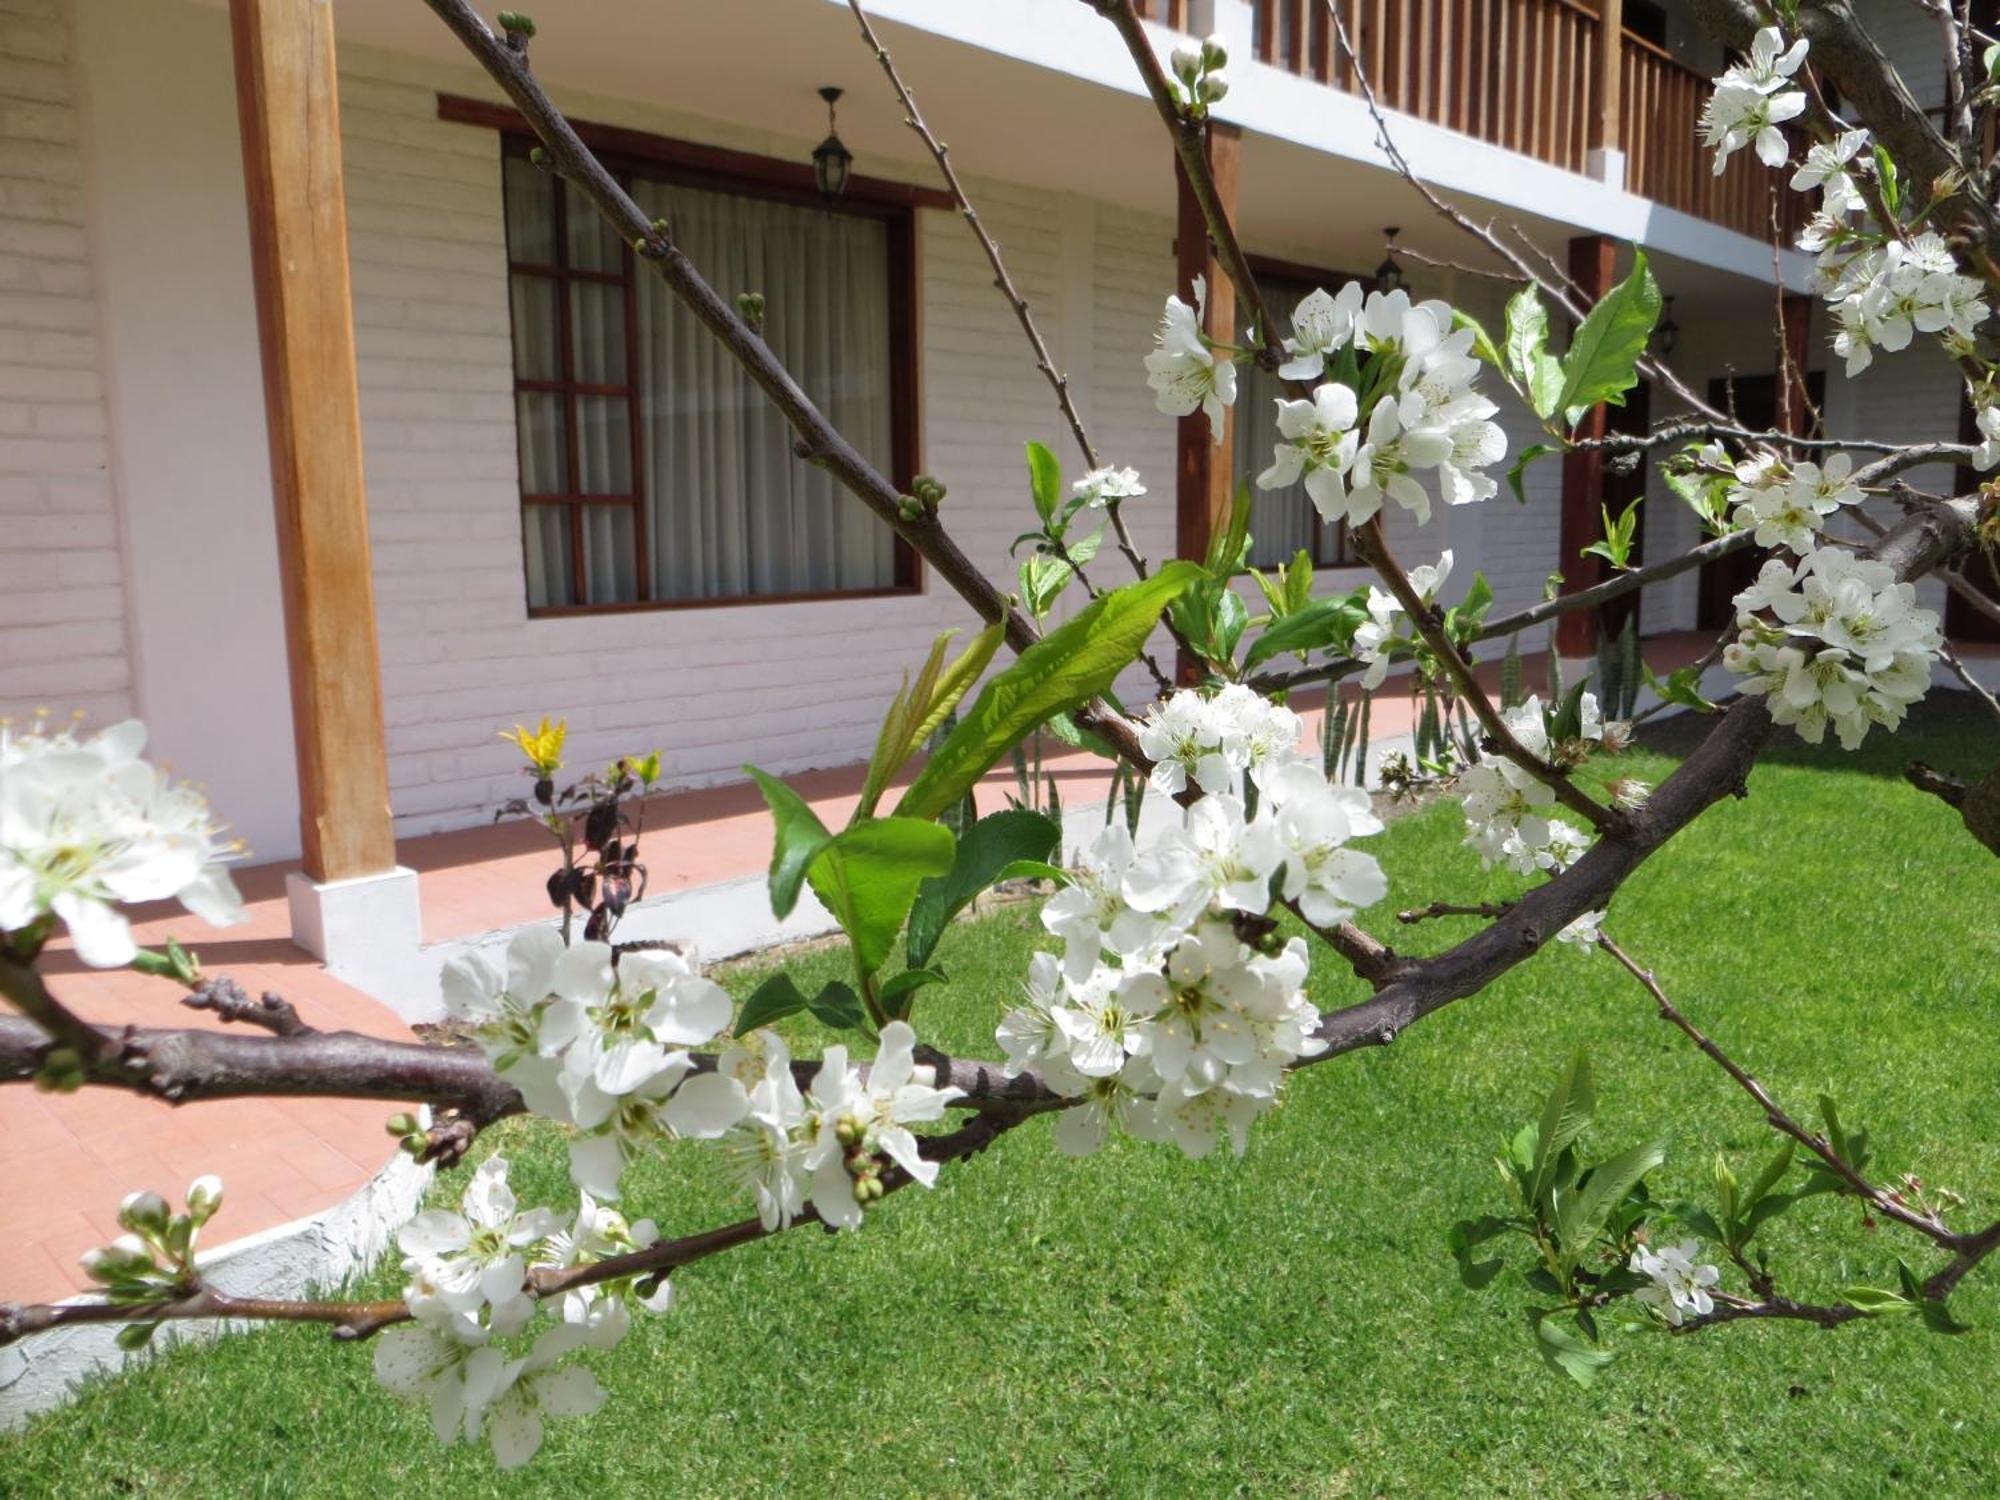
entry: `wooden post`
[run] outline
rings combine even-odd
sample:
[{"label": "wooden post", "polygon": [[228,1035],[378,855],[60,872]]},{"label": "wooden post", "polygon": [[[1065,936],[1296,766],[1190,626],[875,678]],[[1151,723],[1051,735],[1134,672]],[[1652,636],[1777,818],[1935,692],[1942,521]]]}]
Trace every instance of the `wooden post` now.
[{"label": "wooden post", "polygon": [[1806,436],[1810,426],[1810,404],[1806,382],[1810,350],[1810,326],[1814,298],[1785,292],[1780,303],[1780,339],[1777,387],[1780,397],[1779,408],[1774,414],[1778,430],[1794,436]]},{"label": "wooden post", "polygon": [[[1225,410],[1220,433],[1212,433],[1207,416],[1199,410],[1179,420],[1177,433],[1176,556],[1198,560],[1205,558],[1211,538],[1227,525],[1232,499],[1234,406]],[[1234,288],[1215,255],[1201,211],[1185,172],[1176,157],[1178,196],[1176,248],[1178,294],[1191,302],[1195,277],[1204,277],[1206,289],[1204,329],[1212,338],[1237,343]],[[1241,133],[1233,126],[1211,121],[1208,132],[1207,156],[1223,212],[1234,215]],[[1176,672],[1183,684],[1197,679],[1200,665],[1182,652]]]},{"label": "wooden post", "polygon": [[381,873],[395,866],[361,447],[331,0],[231,0],[230,7],[297,752],[304,872],[317,883]]},{"label": "wooden post", "polygon": [[[1603,490],[1603,454],[1601,448],[1565,451],[1563,462],[1558,568],[1562,575],[1561,593],[1579,592],[1601,580],[1604,564],[1599,557],[1582,555],[1581,550],[1601,538]],[[1573,238],[1569,244],[1568,273],[1580,291],[1593,301],[1603,298],[1614,286],[1616,242],[1605,236],[1588,235]],[[1587,656],[1596,650],[1598,624],[1594,611],[1580,609],[1557,617],[1557,654],[1571,658]],[[1601,439],[1607,428],[1605,407],[1601,404],[1589,409],[1575,429],[1576,438]]]},{"label": "wooden post", "polygon": [[1623,0],[1601,0],[1599,31],[1598,77],[1596,81],[1596,120],[1591,147],[1600,151],[1622,151],[1622,120]]}]

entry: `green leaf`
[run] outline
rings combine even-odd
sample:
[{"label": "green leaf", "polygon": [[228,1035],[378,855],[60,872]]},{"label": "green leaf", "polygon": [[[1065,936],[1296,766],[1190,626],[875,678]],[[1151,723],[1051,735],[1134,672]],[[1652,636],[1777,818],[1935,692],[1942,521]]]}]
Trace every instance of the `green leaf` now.
[{"label": "green leaf", "polygon": [[1470,327],[1474,334],[1472,349],[1475,356],[1483,360],[1504,373],[1508,368],[1490,336],[1479,320],[1461,309],[1453,309],[1453,332]]},{"label": "green leaf", "polygon": [[1061,838],[1060,826],[1041,813],[1025,809],[1012,809],[991,814],[974,825],[958,845],[950,871],[940,879],[924,881],[909,917],[904,959],[911,969],[923,970],[949,922],[1016,862],[1046,860]]},{"label": "green leaf", "polygon": [[1789,1171],[1794,1158],[1795,1143],[1787,1138],[1741,1199],[1741,1214],[1747,1219],[1766,1198]]},{"label": "green leaf", "polygon": [[1248,671],[1277,655],[1294,651],[1303,653],[1338,646],[1344,649],[1352,643],[1354,631],[1366,618],[1365,606],[1357,605],[1353,596],[1317,600],[1306,607],[1277,621],[1253,642],[1244,659],[1244,670]]},{"label": "green leaf", "polygon": [[1878,181],[1884,202],[1892,215],[1900,212],[1900,189],[1897,166],[1893,157],[1885,146],[1878,144],[1873,147],[1873,154],[1877,168]]},{"label": "green leaf", "polygon": [[841,981],[830,981],[803,1003],[812,1015],[826,1026],[838,1030],[858,1029],[862,1025],[863,1011],[860,999],[852,987]]},{"label": "green leaf", "polygon": [[1870,1315],[1908,1315],[1918,1312],[1918,1305],[1897,1291],[1862,1285],[1841,1287],[1836,1294],[1840,1301]]},{"label": "green leaf", "polygon": [[1728,1244],[1728,1237],[1712,1215],[1705,1209],[1692,1203],[1680,1203],[1675,1205],[1671,1211],[1673,1218],[1698,1235],[1718,1243]]},{"label": "green leaf", "polygon": [[1104,692],[1137,656],[1156,625],[1161,610],[1202,574],[1194,563],[1168,562],[1149,578],[1099,597],[1024,652],[1013,665],[991,678],[900,801],[896,812],[905,817],[931,818],[956,802],[1015,744],[1055,713],[1071,711]]},{"label": "green leaf", "polygon": [[1547,351],[1549,325],[1547,313],[1532,283],[1515,294],[1506,305],[1506,366],[1538,417],[1546,419],[1555,411],[1561,388],[1562,374],[1559,364]]},{"label": "green leaf", "polygon": [[1029,441],[1026,445],[1032,496],[1036,512],[1046,527],[1054,516],[1060,499],[1061,477],[1060,463],[1052,451],[1038,442]]},{"label": "green leaf", "polygon": [[1665,1149],[1659,1142],[1646,1142],[1593,1167],[1578,1190],[1563,1199],[1558,1210],[1556,1227],[1565,1253],[1572,1265],[1577,1264],[1605,1221],[1644,1175],[1664,1161]]},{"label": "green leaf", "polygon": [[1526,505],[1526,498],[1523,481],[1525,472],[1529,465],[1537,459],[1560,450],[1548,444],[1531,444],[1524,446],[1507,472],[1508,483],[1518,503]]},{"label": "green leaf", "polygon": [[744,1002],[735,1023],[734,1035],[740,1037],[805,1009],[808,1002],[788,973],[777,973],[766,979]]},{"label": "green leaf", "polygon": [[1578,412],[1600,402],[1622,405],[1624,394],[1638,382],[1637,361],[1643,355],[1660,314],[1662,300],[1643,251],[1635,248],[1633,269],[1627,278],[1602,298],[1583,319],[1562,361],[1563,383],[1555,405],[1565,413]]},{"label": "green leaf", "polygon": [[908,1019],[917,991],[929,985],[946,982],[946,976],[940,971],[924,968],[910,968],[893,976],[881,987],[880,998],[884,1009],[892,1019]]},{"label": "green leaf", "polygon": [[1560,1325],[1552,1314],[1532,1310],[1530,1314],[1541,1355],[1552,1369],[1560,1370],[1580,1385],[1589,1386],[1601,1371],[1616,1358],[1612,1352],[1595,1347]]},{"label": "green leaf", "polygon": [[1580,1047],[1574,1053],[1545,1101],[1535,1142],[1527,1195],[1530,1205],[1540,1202],[1550,1184],[1551,1169],[1563,1151],[1577,1140],[1593,1115],[1598,1095],[1587,1056]]},{"label": "green leaf", "polygon": [[854,824],[833,838],[812,863],[808,877],[814,890],[850,939],[863,973],[874,973],[885,960],[925,878],[946,873],[952,865],[955,841],[949,831],[934,822],[900,816]]},{"label": "green leaf", "polygon": [[1239,482],[1233,495],[1227,525],[1212,537],[1205,562],[1206,571],[1219,578],[1228,578],[1242,569],[1249,541],[1248,530],[1254,506],[1251,489],[1246,479]]},{"label": "green leaf", "polygon": [[996,621],[974,637],[963,653],[937,677],[928,708],[918,723],[912,736],[912,748],[923,744],[943,723],[990,664],[1004,638],[1004,622]]},{"label": "green leaf", "polygon": [[775,828],[773,855],[769,873],[769,888],[773,913],[782,920],[792,912],[808,868],[833,838],[807,803],[783,782],[751,765],[743,768],[759,787],[773,815]]}]

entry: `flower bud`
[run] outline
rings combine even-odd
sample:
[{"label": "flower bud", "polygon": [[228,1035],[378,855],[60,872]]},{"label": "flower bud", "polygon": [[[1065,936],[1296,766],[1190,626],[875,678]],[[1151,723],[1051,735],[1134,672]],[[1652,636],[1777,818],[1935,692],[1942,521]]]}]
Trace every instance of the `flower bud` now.
[{"label": "flower bud", "polygon": [[194,1226],[198,1228],[212,1218],[222,1205],[223,1197],[223,1184],[218,1176],[208,1174],[197,1178],[189,1186],[186,1196],[188,1212]]},{"label": "flower bud", "polygon": [[158,1321],[129,1324],[121,1327],[115,1337],[116,1347],[127,1352],[134,1352],[148,1346],[159,1326]]},{"label": "flower bud", "polygon": [[1210,74],[1203,79],[1198,90],[1200,99],[1205,103],[1212,104],[1219,102],[1225,97],[1228,91],[1228,83],[1226,78],[1219,74]]},{"label": "flower bud", "polygon": [[836,1123],[835,1130],[836,1139],[844,1146],[851,1148],[859,1144],[863,1138],[864,1132],[861,1122],[850,1115],[842,1118]]},{"label": "flower bud", "polygon": [[1229,59],[1224,39],[1220,33],[1212,33],[1201,42],[1201,64],[1204,69],[1211,72],[1225,68]]},{"label": "flower bud", "polygon": [[155,1264],[150,1253],[136,1235],[121,1236],[109,1245],[86,1251],[80,1259],[81,1266],[92,1279],[107,1284],[128,1280],[155,1269]]},{"label": "flower bud", "polygon": [[1201,52],[1191,47],[1181,46],[1172,50],[1170,61],[1172,70],[1175,76],[1191,86],[1201,70],[1202,60]]},{"label": "flower bud", "polygon": [[385,1122],[385,1130],[391,1136],[400,1138],[414,1133],[419,1127],[416,1118],[408,1112],[400,1112],[389,1117]]},{"label": "flower bud", "polygon": [[126,1195],[120,1205],[116,1219],[121,1227],[135,1234],[156,1236],[164,1233],[170,1216],[169,1206],[160,1194],[150,1191],[137,1191]]}]

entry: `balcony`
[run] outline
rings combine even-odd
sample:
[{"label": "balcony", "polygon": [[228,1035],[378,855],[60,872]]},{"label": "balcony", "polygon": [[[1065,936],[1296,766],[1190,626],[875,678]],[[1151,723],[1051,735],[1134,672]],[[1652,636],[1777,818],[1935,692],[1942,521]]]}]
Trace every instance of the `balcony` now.
[{"label": "balcony", "polygon": [[[1748,151],[1735,153],[1718,177],[1696,127],[1712,83],[1647,39],[1622,29],[1617,67],[1604,68],[1602,0],[1336,0],[1345,31],[1381,105],[1579,174],[1603,175],[1601,149],[1624,153],[1623,187],[1658,204],[1768,242],[1775,227],[1789,240],[1803,218],[1803,201]],[[1350,94],[1362,92],[1353,62],[1335,43],[1327,0],[1250,0],[1252,47],[1257,60]],[[1139,0],[1139,13],[1173,29],[1193,29],[1219,7],[1194,0]]]}]

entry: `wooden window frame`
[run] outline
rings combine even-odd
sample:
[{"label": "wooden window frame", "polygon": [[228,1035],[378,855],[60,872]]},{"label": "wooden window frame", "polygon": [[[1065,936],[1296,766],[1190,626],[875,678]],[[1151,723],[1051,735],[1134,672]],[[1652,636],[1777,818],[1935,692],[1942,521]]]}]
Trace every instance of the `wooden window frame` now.
[{"label": "wooden window frame", "polygon": [[[1371,276],[1335,271],[1269,256],[1250,254],[1246,257],[1254,276],[1310,285],[1331,291],[1347,281],[1356,281],[1371,291],[1375,285]],[[1366,565],[1352,552],[1348,528],[1344,520],[1330,527],[1315,506],[1311,506],[1313,543],[1311,551],[1314,568],[1360,568]],[[1282,313],[1289,329],[1289,308]],[[1271,308],[1272,317],[1280,317],[1279,309]],[[1331,548],[1327,544],[1329,530],[1333,533]]]},{"label": "wooden window frame", "polygon": [[[599,272],[570,267],[564,192],[555,192],[555,265],[516,261],[508,246],[510,352],[517,426],[522,392],[561,394],[566,446],[566,493],[518,497],[523,517],[523,581],[526,585],[526,519],[529,505],[567,506],[573,590],[580,601],[587,593],[582,538],[585,505],[626,506],[632,515],[636,601],[527,606],[531,618],[876,599],[921,594],[924,586],[919,555],[903,536],[893,535],[893,583],[882,587],[739,594],[687,599],[650,599],[650,554],[646,524],[645,438],[638,408],[637,256],[629,245],[622,247],[619,272]],[[875,219],[885,225],[887,250],[891,483],[908,492],[920,470],[919,302],[916,209],[952,205],[947,194],[881,179],[853,176],[840,200],[829,206],[818,192],[811,166],[609,126],[571,122],[622,186],[640,178]],[[569,287],[576,281],[621,286],[625,291],[627,381],[620,386],[575,382]],[[627,401],[632,450],[629,494],[580,494],[577,397],[623,395]],[[557,281],[561,379],[521,379],[513,326],[512,276],[547,276]],[[502,163],[510,156],[526,156],[536,143],[523,116],[506,107],[441,93],[438,98],[439,119],[494,129],[499,135]]]}]

